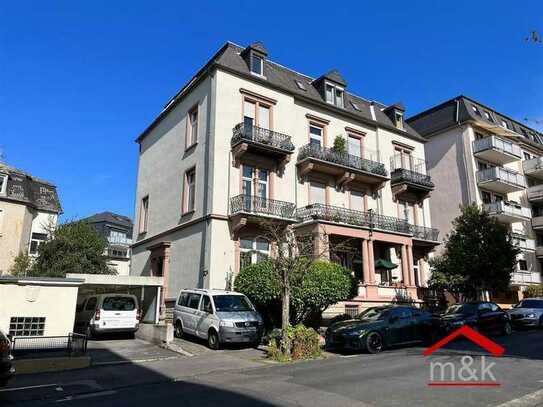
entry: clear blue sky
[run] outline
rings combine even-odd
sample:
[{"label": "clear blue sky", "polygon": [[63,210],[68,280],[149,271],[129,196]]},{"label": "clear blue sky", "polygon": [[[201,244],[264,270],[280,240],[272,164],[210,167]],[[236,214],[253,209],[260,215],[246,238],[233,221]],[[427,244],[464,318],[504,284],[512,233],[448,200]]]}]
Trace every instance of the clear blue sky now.
[{"label": "clear blue sky", "polygon": [[20,1],[0,4],[0,141],[8,163],[57,184],[66,218],[75,218],[106,210],[128,215],[133,214],[137,156],[137,146],[133,141],[159,112],[164,104],[227,39],[243,45],[257,40],[264,41],[273,60],[312,76],[317,76],[332,68],[338,68],[347,80],[349,90],[364,97],[388,103],[403,101],[409,115],[462,93],[475,98],[513,117],[543,120],[543,44],[526,43],[524,39],[532,29],[543,33],[543,8],[540,0],[506,1],[425,1],[397,2],[359,1],[348,7],[339,2],[268,2],[269,9],[263,9],[262,2],[100,1]]}]

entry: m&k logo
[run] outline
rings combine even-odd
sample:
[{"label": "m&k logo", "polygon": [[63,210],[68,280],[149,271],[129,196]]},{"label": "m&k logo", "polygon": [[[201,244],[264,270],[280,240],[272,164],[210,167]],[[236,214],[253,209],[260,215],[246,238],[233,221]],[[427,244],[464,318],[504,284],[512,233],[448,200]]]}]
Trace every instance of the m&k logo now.
[{"label": "m&k logo", "polygon": [[[492,370],[495,364],[492,362],[489,363],[486,356],[473,356],[467,355],[461,357],[459,361],[430,361],[430,379],[428,383],[429,386],[455,387],[487,387],[500,386],[500,384],[496,379]],[[424,356],[429,356],[439,349],[458,337],[462,336],[468,339],[475,344],[487,351],[493,357],[497,357],[502,356],[505,350],[502,346],[482,335],[468,326],[464,325],[433,345],[424,351]]]}]

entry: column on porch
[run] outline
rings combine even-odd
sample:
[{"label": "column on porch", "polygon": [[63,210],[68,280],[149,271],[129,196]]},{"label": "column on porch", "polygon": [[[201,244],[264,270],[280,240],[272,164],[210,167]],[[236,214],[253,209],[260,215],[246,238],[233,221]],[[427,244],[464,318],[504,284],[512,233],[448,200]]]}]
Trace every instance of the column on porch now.
[{"label": "column on porch", "polygon": [[364,284],[374,284],[375,282],[374,254],[373,253],[373,241],[366,239],[362,239],[363,274]]},{"label": "column on porch", "polygon": [[409,286],[411,285],[410,281],[410,277],[408,260],[407,249],[407,245],[403,244],[401,246],[401,257],[402,273],[402,277],[404,285]]},{"label": "column on porch", "polygon": [[410,280],[410,286],[417,286],[416,281],[414,273],[414,263],[413,252],[413,248],[411,244],[407,244],[407,252],[408,272]]}]

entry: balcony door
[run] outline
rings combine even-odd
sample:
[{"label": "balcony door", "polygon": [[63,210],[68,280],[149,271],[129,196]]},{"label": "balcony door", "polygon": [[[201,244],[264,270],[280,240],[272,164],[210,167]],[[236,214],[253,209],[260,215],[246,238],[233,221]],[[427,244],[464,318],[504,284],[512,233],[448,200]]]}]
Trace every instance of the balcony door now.
[{"label": "balcony door", "polygon": [[246,210],[249,210],[266,208],[268,204],[269,194],[269,170],[247,165],[243,165],[242,174],[242,193],[244,196],[244,205]]},{"label": "balcony door", "polygon": [[326,185],[323,183],[315,181],[311,181],[310,184],[309,196],[309,200],[310,204],[319,204],[326,205]]},{"label": "balcony door", "polygon": [[349,135],[348,138],[348,153],[351,155],[362,158],[363,156],[362,147],[363,149],[362,142],[362,138],[357,136]]},{"label": "balcony door", "polygon": [[355,190],[351,190],[350,193],[350,209],[353,210],[360,211],[364,211],[366,210],[365,203],[365,193],[361,191]]},{"label": "balcony door", "polygon": [[396,151],[395,166],[404,169],[412,171],[414,170],[414,164],[412,155],[410,150],[408,149],[396,147],[395,150]]},{"label": "balcony door", "polygon": [[270,106],[259,102],[248,99],[244,99],[243,108],[244,127],[247,129],[252,129],[253,126],[255,126],[266,129],[271,129],[271,110]]}]

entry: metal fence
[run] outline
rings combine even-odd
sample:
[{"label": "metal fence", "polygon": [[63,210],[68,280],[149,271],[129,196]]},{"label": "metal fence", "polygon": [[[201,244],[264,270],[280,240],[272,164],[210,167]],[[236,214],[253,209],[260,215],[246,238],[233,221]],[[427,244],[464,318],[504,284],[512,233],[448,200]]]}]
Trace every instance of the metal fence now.
[{"label": "metal fence", "polygon": [[72,355],[86,354],[87,348],[87,339],[86,335],[71,333],[66,336],[40,336],[18,337],[13,337],[11,350],[14,355],[18,355],[32,353],[36,353],[63,352]]},{"label": "metal fence", "polygon": [[258,196],[246,195],[239,195],[230,199],[230,206],[231,214],[244,213],[251,213],[279,217],[287,219],[294,219],[295,211],[295,204],[278,200],[263,198]]},{"label": "metal fence", "polygon": [[284,150],[290,152],[294,151],[295,148],[291,140],[290,136],[267,129],[252,125],[241,123],[234,127],[233,132],[233,136],[231,140],[231,145],[233,146],[244,140],[266,145]]}]

